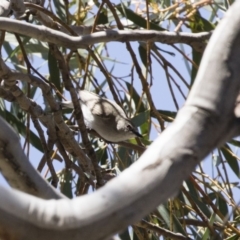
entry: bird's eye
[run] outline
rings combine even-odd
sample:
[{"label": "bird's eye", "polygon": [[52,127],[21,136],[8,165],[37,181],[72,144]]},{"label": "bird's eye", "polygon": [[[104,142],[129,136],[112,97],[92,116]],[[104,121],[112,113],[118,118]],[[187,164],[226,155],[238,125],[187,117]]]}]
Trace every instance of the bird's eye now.
[{"label": "bird's eye", "polygon": [[132,126],[131,125],[127,125],[127,129],[130,131],[132,131]]}]

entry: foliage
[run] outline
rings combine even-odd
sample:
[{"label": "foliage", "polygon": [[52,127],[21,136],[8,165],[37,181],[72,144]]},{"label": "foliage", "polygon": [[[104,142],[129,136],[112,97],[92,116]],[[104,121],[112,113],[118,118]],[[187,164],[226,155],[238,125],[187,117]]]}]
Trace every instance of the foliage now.
[{"label": "foliage", "polygon": [[[144,140],[132,139],[127,143],[116,145],[104,143],[93,135],[89,135],[91,144],[96,155],[97,163],[101,168],[97,168],[89,174],[85,172],[77,155],[67,153],[64,143],[58,144],[56,139],[53,145],[49,144],[49,137],[46,126],[42,125],[38,128],[32,121],[32,116],[30,112],[20,108],[14,100],[11,104],[6,100],[1,99],[1,114],[17,131],[22,138],[24,150],[31,160],[38,161],[37,169],[64,194],[71,198],[94,191],[100,184],[99,179],[105,182],[116,176],[135,162],[142,153],[145,147],[174,120],[178,110],[184,102],[194,80],[204,51],[198,51],[182,44],[163,44],[138,41],[137,43],[99,43],[84,49],[72,50],[36,39],[8,32],[2,33],[1,44],[1,51],[5,61],[12,69],[27,74],[31,73],[52,86],[51,93],[57,101],[65,97],[69,99],[73,96],[68,89],[86,89],[115,100],[120,104],[127,114],[139,128]],[[118,236],[122,239],[158,239],[162,237],[166,239],[212,239],[219,235],[221,239],[239,239],[240,234],[237,228],[239,221],[239,210],[237,206],[236,190],[239,186],[238,182],[232,182],[230,175],[235,174],[236,178],[240,177],[238,157],[233,150],[233,146],[239,147],[240,143],[235,139],[221,147],[212,154],[212,160],[208,159],[207,167],[200,166],[183,185],[181,191],[177,197],[160,206],[139,222],[125,230]],[[44,7],[27,3],[25,5],[28,12],[26,20],[34,24],[44,24],[35,15],[35,10],[44,13],[56,22],[51,27],[55,29],[66,30],[65,25],[72,26],[88,25],[91,32],[99,31],[107,29],[144,29],[162,31],[188,32],[192,33],[203,32],[208,32],[214,29],[222,15],[229,6],[229,2],[214,2],[206,0],[196,2],[190,1],[131,1],[112,3],[107,0],[100,2],[70,1],[45,1]],[[17,85],[26,96],[36,102],[47,114],[51,115],[53,111],[38,87],[20,80]],[[63,110],[64,118],[69,125],[79,125],[78,118],[74,113]],[[79,132],[74,135],[81,147],[85,147]],[[47,154],[51,158],[48,162],[42,157]],[[74,35],[74,30],[66,32],[70,35]],[[215,170],[210,174],[209,167]]]}]

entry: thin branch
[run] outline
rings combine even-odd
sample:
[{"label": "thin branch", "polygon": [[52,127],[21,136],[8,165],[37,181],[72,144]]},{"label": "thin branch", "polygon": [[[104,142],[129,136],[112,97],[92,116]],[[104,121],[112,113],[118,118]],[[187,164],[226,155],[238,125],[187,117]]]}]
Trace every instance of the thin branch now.
[{"label": "thin branch", "polygon": [[98,160],[92,146],[90,141],[89,141],[86,129],[84,122],[82,111],[80,105],[78,96],[73,84],[69,77],[67,65],[65,60],[62,54],[57,47],[51,44],[50,47],[52,53],[55,57],[58,62],[58,64],[62,74],[62,78],[66,89],[70,92],[71,98],[75,108],[75,111],[74,111],[79,128],[82,136],[82,140],[87,154],[90,159],[91,159],[92,163],[96,176],[97,180],[97,185],[101,187],[104,183],[104,182],[102,178],[100,170],[99,172]]},{"label": "thin branch", "polygon": [[[88,172],[92,169],[90,159],[87,157],[74,138],[73,134],[65,123],[63,119],[59,104],[55,100],[51,92],[51,87],[44,81],[37,77],[30,74],[25,74],[11,71],[5,63],[0,58],[0,76],[5,78],[4,86],[11,89],[12,93],[16,98],[21,107],[25,111],[30,111],[30,113],[39,118],[42,123],[55,129],[55,124],[58,126],[59,134],[58,136],[62,138],[62,140],[65,144],[65,148],[74,155],[78,156],[78,160],[80,164],[84,165],[84,169]],[[26,97],[19,88],[15,85],[16,79],[22,80],[32,84],[34,86],[38,86],[42,91],[44,96],[48,102],[53,112],[53,116],[54,124],[51,120],[48,125],[49,118],[38,104],[31,100]],[[54,134],[54,130],[52,130],[51,132]],[[55,138],[53,135],[53,141]]]},{"label": "thin branch", "polygon": [[50,157],[50,152],[47,145],[44,135],[44,133],[38,121],[38,119],[32,116],[31,117],[31,118],[35,128],[38,132],[42,145],[47,163],[48,166],[52,177],[52,185],[56,188],[57,188],[58,180],[59,180],[53,165],[52,162],[51,155]]},{"label": "thin branch", "polygon": [[182,188],[182,191],[187,198],[191,205],[198,215],[207,226],[207,227],[211,233],[211,238],[214,239],[218,239],[218,234],[210,223],[208,218],[207,217],[201,210],[197,205],[193,199],[191,197],[188,191],[184,188]]},{"label": "thin branch", "polygon": [[[142,71],[142,70],[139,64],[135,53],[132,48],[130,43],[128,42],[129,40],[126,43],[126,47],[129,52],[136,69],[136,71],[140,79],[142,84],[143,92],[146,94],[150,108],[153,113],[159,122],[162,132],[164,129],[164,121],[161,116],[158,112],[155,106],[150,93],[149,86],[149,85],[146,78],[143,76]],[[124,28],[117,14],[115,9],[112,4],[109,0],[104,0],[108,6],[114,17],[116,22],[119,29],[124,29]]]}]

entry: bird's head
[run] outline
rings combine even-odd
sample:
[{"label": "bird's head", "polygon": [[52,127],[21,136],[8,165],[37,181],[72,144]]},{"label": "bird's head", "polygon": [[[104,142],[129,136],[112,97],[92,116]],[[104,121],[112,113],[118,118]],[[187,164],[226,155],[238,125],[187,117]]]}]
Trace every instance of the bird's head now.
[{"label": "bird's head", "polygon": [[126,138],[126,139],[135,138],[133,137],[138,137],[142,138],[143,137],[138,131],[137,127],[135,127],[133,123],[128,119],[124,118],[120,118],[122,119],[118,119],[117,126],[117,130],[120,132],[124,133]]}]

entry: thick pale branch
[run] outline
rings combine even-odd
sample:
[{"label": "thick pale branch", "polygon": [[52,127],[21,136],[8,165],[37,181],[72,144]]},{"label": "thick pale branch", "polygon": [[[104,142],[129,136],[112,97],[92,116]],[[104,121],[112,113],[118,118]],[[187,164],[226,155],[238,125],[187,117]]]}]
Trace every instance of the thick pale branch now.
[{"label": "thick pale branch", "polygon": [[[212,144],[208,134],[216,131],[223,122],[216,123],[210,132],[207,126],[212,119],[210,116],[203,119],[204,111],[200,111],[196,108],[183,110],[180,113],[176,122],[163,133],[161,137],[156,140],[134,166],[125,171],[117,178],[112,180],[104,187],[93,194],[85,196],[69,201],[53,201],[49,202],[41,201],[35,198],[22,193],[12,192],[1,189],[2,194],[0,197],[1,204],[0,209],[22,220],[19,226],[23,224],[33,231],[37,239],[42,239],[40,232],[44,230],[45,234],[44,239],[61,239],[65,238],[78,239],[104,239],[107,235],[118,231],[127,225],[136,220],[150,211],[161,202],[176,194],[182,182],[195,166],[213,147],[215,142]],[[29,239],[29,232],[27,233],[20,227],[14,230],[25,239]],[[201,140],[201,144],[206,143],[206,149],[198,149],[197,135]],[[30,212],[33,214],[24,215],[23,212]],[[6,221],[0,217],[0,223]],[[198,128],[199,125],[207,127],[206,128]],[[192,134],[192,129],[198,129]],[[11,201],[5,201],[8,196]],[[186,142],[192,144],[188,147]],[[93,232],[91,225],[95,226]],[[9,204],[14,207],[8,208]],[[17,208],[19,203],[21,207]],[[0,214],[1,217],[6,215]]]},{"label": "thick pale branch", "polygon": [[29,162],[22,149],[20,143],[18,136],[14,132],[9,125],[4,122],[4,120],[0,119],[1,124],[0,133],[0,168],[2,173],[7,179],[10,184],[16,188],[23,191],[46,199],[53,198],[59,199],[63,197],[63,195],[49,185],[40,175],[33,167]]},{"label": "thick pale branch", "polygon": [[142,41],[159,42],[168,44],[183,43],[202,49],[205,45],[205,41],[209,39],[212,34],[208,32],[198,33],[185,33],[163,32],[151,30],[107,30],[103,32],[98,32],[91,34],[83,36],[76,37],[67,35],[67,34],[43,26],[39,26],[28,23],[15,20],[7,18],[0,18],[0,29],[24,35],[35,38],[39,40],[49,42],[58,45],[66,47],[74,50],[78,48],[86,48],[90,45],[102,42],[119,41],[119,42],[134,41]]},{"label": "thick pale branch", "polygon": [[[190,94],[187,100],[186,105],[196,106],[197,107],[213,113],[221,117],[223,113],[225,116],[234,115],[235,104],[239,93],[240,79],[240,71],[239,67],[240,57],[240,18],[238,13],[232,10],[227,12],[225,17],[221,22],[221,26],[215,32],[204,53],[204,59],[202,62],[196,78],[195,83],[191,90]],[[224,32],[224,38],[223,35],[223,30]]]}]

